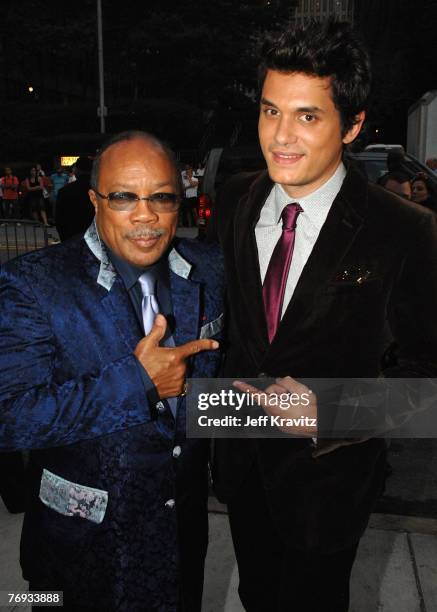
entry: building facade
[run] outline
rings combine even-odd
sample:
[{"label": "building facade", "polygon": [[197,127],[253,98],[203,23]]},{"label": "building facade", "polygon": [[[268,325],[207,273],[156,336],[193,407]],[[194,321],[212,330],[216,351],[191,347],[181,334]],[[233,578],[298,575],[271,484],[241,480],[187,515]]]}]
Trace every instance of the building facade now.
[{"label": "building facade", "polygon": [[294,18],[297,23],[303,23],[311,18],[322,20],[332,16],[336,17],[339,21],[348,21],[353,23],[354,13],[354,0],[300,0],[296,9],[295,12]]}]

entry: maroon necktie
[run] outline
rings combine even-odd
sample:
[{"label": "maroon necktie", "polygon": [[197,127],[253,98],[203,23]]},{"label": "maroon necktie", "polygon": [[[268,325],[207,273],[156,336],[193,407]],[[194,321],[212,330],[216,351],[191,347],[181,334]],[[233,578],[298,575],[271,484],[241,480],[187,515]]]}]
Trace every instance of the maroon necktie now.
[{"label": "maroon necktie", "polygon": [[293,253],[295,238],[295,232],[297,217],[303,210],[298,203],[290,203],[284,209],[281,216],[282,220],[282,234],[274,248],[263,284],[263,298],[267,324],[269,341],[272,342],[280,322],[283,302],[288,274]]}]

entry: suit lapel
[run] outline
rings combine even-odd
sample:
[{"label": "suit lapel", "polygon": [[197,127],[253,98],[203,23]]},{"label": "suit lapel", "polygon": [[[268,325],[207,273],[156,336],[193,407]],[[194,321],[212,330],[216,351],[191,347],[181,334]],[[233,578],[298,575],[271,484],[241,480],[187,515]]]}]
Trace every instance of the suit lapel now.
[{"label": "suit lapel", "polygon": [[143,335],[143,331],[128,293],[121,278],[115,271],[97,236],[97,231],[94,222],[85,234],[83,247],[84,269],[89,281],[101,297],[100,303],[108,317],[113,323],[116,337],[120,337],[126,344],[129,351],[133,351]]},{"label": "suit lapel", "polygon": [[[115,271],[96,235],[94,223],[86,234],[82,252],[84,259],[84,272],[90,282],[96,289],[101,296],[101,305],[131,352],[143,336],[143,331],[121,277]],[[173,248],[169,255],[169,282],[171,295],[162,305],[164,314],[170,314],[173,309],[175,331],[173,337],[176,345],[182,344],[198,337],[199,319],[199,301],[200,289],[199,284],[188,278],[191,272],[191,265]],[[162,299],[167,292],[163,292]],[[170,329],[166,335],[170,335]]]},{"label": "suit lapel", "polygon": [[110,290],[106,292],[101,301],[101,304],[108,316],[114,322],[114,329],[118,330],[118,335],[123,339],[130,351],[133,351],[138,343],[144,335],[141,325],[137,317],[128,293],[120,276],[116,275],[112,286]]},{"label": "suit lapel", "polygon": [[[234,242],[235,262],[240,291],[243,299],[245,313],[251,322],[250,327],[253,333],[251,338],[257,351],[264,352],[268,346],[268,339],[262,294],[262,288],[257,247],[255,235],[255,227],[260,215],[261,210],[272,188],[273,184],[269,178],[267,172],[262,172],[252,184],[248,194],[243,196],[239,201],[234,219]],[[258,362],[259,360],[253,355]]]},{"label": "suit lapel", "polygon": [[176,346],[186,343],[197,338],[199,333],[199,323],[200,319],[199,306],[200,287],[198,283],[183,277],[171,270],[170,271],[170,284],[175,325],[175,330],[173,336]]},{"label": "suit lapel", "polygon": [[335,199],[317,240],[299,279],[291,300],[282,319],[276,335],[271,345],[273,351],[278,344],[282,344],[284,332],[287,332],[287,341],[293,332],[299,325],[299,320],[308,310],[312,295],[320,287],[333,279],[338,268],[353,244],[363,224],[363,220],[367,206],[367,186],[360,174],[356,171],[349,170],[339,194]]}]

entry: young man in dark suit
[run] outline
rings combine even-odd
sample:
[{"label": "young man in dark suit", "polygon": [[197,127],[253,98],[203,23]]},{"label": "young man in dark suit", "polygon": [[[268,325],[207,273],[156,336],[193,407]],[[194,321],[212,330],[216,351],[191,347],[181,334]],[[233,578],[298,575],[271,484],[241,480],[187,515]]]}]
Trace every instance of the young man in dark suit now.
[{"label": "young man in dark suit", "polygon": [[[343,148],[357,137],[363,124],[370,88],[370,68],[367,54],[347,24],[328,22],[290,29],[266,41],[262,53],[259,137],[268,171],[233,178],[223,190],[217,206],[217,229],[225,257],[229,289],[229,342],[224,369],[225,378],[276,377],[276,391],[302,391],[298,378],[398,377],[435,376],[437,364],[437,291],[436,222],[431,213],[368,183],[358,171],[342,163]],[[322,441],[303,426],[298,437],[282,440],[216,440],[214,475],[217,496],[227,504],[240,577],[239,594],[248,612],[347,612],[349,601],[349,579],[357,548],[375,503],[384,486],[386,454],[384,439]],[[386,319],[399,346],[398,364],[389,371],[380,372]],[[318,417],[317,397],[309,404],[307,415]]]}]

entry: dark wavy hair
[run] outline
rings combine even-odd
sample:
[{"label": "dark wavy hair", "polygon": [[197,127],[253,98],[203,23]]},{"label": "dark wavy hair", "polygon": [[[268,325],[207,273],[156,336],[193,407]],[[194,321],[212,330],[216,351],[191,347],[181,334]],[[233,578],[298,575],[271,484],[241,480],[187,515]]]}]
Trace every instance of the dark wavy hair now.
[{"label": "dark wavy hair", "polygon": [[290,24],[284,32],[269,35],[262,45],[259,69],[259,85],[261,91],[268,69],[286,73],[302,73],[319,77],[331,77],[333,101],[340,114],[343,136],[356,124],[356,117],[361,111],[366,110],[370,93],[371,75],[369,56],[364,46],[348,23],[329,19],[322,22],[312,20],[303,25],[293,27]]}]

